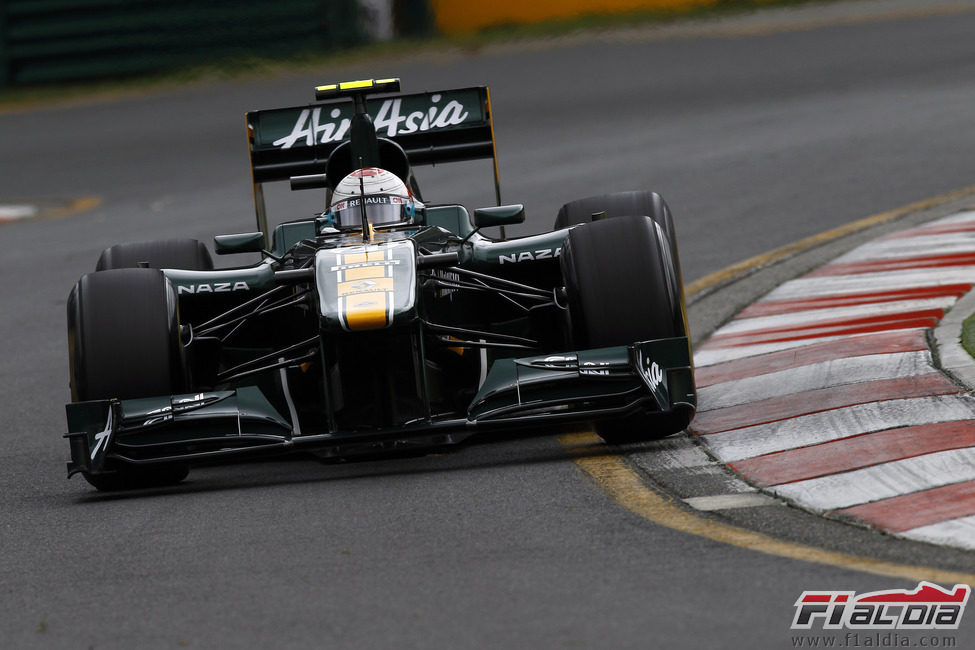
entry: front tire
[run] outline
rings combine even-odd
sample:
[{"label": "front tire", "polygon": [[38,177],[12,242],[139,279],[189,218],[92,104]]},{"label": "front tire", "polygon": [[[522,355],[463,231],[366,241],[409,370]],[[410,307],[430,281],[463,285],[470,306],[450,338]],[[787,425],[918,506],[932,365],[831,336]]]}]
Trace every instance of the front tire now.
[{"label": "front tire", "polygon": [[[160,270],[145,268],[128,268],[102,271],[83,275],[68,297],[69,364],[72,400],[76,402],[111,399],[128,399],[176,394],[185,391],[186,385],[175,290]],[[86,480],[101,491],[165,485],[180,482],[189,470],[183,463],[144,467],[118,465],[116,473],[101,475],[85,475]]]},{"label": "front tire", "polygon": [[[627,345],[639,341],[687,336],[676,251],[670,249],[670,239],[652,218],[644,216],[621,216],[578,226],[568,233],[561,260],[568,301],[569,328],[575,349],[588,349]],[[646,412],[639,412],[620,418],[596,421],[596,431],[607,443],[618,444],[654,439],[682,430],[687,423],[683,417],[672,418]]]}]

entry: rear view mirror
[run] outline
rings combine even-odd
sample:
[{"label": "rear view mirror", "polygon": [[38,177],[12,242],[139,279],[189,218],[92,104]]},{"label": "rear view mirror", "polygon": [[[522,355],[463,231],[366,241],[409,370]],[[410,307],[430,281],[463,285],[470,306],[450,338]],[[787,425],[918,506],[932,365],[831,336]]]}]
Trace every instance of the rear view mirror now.
[{"label": "rear view mirror", "polygon": [[474,209],[474,225],[478,228],[509,225],[521,223],[525,221],[525,214],[524,205],[519,204],[479,208]]}]

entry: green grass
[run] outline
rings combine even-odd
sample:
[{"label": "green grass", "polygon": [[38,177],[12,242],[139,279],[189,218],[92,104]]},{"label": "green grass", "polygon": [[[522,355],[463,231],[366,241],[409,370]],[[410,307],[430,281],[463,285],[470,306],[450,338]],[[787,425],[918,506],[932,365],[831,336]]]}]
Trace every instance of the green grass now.
[{"label": "green grass", "polygon": [[972,314],[962,322],[961,343],[964,348],[971,356],[975,357],[975,314]]},{"label": "green grass", "polygon": [[800,5],[836,1],[832,0],[719,0],[717,5],[680,11],[635,12],[615,14],[593,14],[565,20],[553,20],[535,24],[494,26],[471,34],[452,36],[433,35],[425,38],[399,39],[391,42],[366,44],[341,51],[316,52],[285,58],[240,57],[159,72],[104,79],[17,87],[0,89],[0,112],[22,110],[51,103],[101,101],[217,81],[263,78],[320,71],[327,75],[330,69],[384,59],[392,59],[453,50],[472,52],[500,43],[548,39],[572,34],[669,23],[684,19],[740,14],[771,6]]}]

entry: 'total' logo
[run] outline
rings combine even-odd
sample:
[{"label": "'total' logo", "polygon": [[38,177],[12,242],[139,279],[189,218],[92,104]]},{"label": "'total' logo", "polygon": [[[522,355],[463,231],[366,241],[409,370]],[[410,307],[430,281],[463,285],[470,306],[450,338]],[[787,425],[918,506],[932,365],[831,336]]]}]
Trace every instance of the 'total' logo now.
[{"label": "'total' logo", "polygon": [[892,590],[869,592],[858,595],[851,591],[804,591],[795,603],[796,612],[791,629],[810,629],[815,625],[825,629],[858,629],[869,630],[892,629],[958,629],[971,591],[970,585],[957,584],[950,590],[922,580],[914,590]]}]

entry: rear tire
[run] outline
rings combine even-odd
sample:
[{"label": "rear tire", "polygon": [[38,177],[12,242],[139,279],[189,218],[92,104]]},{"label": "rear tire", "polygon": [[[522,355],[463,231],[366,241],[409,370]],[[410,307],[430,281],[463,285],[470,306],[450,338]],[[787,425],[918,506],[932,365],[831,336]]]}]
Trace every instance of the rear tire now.
[{"label": "rear tire", "polygon": [[[682,295],[675,251],[671,249],[669,236],[652,219],[644,216],[619,216],[579,226],[569,232],[563,249],[561,262],[568,300],[569,329],[575,349],[587,349],[627,345],[637,341],[686,336]],[[596,432],[609,443],[618,444],[654,439],[682,430],[687,423],[642,411],[620,418],[596,421]]]},{"label": "rear tire", "polygon": [[669,206],[660,194],[650,191],[627,191],[588,197],[563,204],[556,217],[554,231],[573,226],[592,222],[592,214],[604,213],[604,219],[626,216],[647,216],[660,226],[668,239],[674,262],[679,288],[683,286],[681,276],[676,233],[674,222]]},{"label": "rear tire", "polygon": [[[213,261],[207,248],[201,241],[189,238],[175,238],[169,239],[121,244],[105,249],[101,254],[96,264],[96,272],[115,269],[144,267],[156,269],[173,269],[199,271],[209,271],[214,269]],[[216,299],[205,302],[197,301],[182,305],[181,322],[185,324],[203,322],[220,311],[222,303]]]},{"label": "rear tire", "polygon": [[114,245],[101,253],[96,265],[96,271],[125,268],[135,268],[143,265],[157,269],[168,268],[190,270],[213,270],[213,263],[209,251],[203,243],[195,239],[183,238],[170,239]]},{"label": "rear tire", "polygon": [[[177,394],[186,389],[175,290],[160,270],[128,267],[87,274],[80,279],[68,298],[68,317],[70,382],[73,401],[138,398]],[[115,474],[85,475],[87,481],[100,490],[109,490],[166,485],[181,481],[189,471],[184,463],[145,467],[119,465]]]},{"label": "rear tire", "polygon": [[649,191],[628,191],[592,196],[572,201],[563,205],[556,216],[553,230],[559,230],[572,226],[593,222],[592,214],[605,213],[605,219],[623,216],[648,216],[661,225],[676,250],[676,245],[672,215],[665,201],[659,194]]}]

